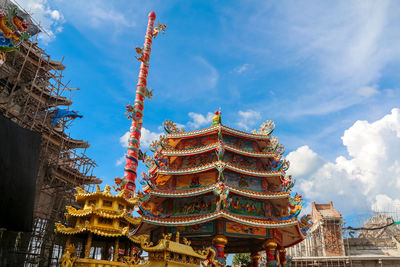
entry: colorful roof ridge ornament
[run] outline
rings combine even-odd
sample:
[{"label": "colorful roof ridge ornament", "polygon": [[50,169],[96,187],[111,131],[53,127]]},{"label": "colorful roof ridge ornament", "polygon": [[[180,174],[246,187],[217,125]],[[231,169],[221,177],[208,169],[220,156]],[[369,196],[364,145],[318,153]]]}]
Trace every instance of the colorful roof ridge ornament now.
[{"label": "colorful roof ridge ornament", "polygon": [[211,126],[213,126],[218,125],[222,123],[221,113],[221,109],[220,108],[217,112],[216,110],[214,117],[212,118],[212,122]]},{"label": "colorful roof ridge ornament", "polygon": [[130,119],[132,119],[132,123],[130,129],[130,136],[128,140],[128,150],[126,156],[126,161],[124,171],[124,178],[118,180],[119,184],[123,184],[128,193],[125,197],[131,197],[135,195],[137,171],[140,149],[140,140],[141,134],[144,103],[145,98],[152,99],[152,91],[147,88],[147,80],[150,56],[152,41],[158,34],[160,32],[164,33],[165,31],[166,25],[157,24],[154,28],[154,23],[156,16],[155,12],[151,11],[148,16],[148,23],[143,48],[136,47],[136,51],[140,57],[135,57],[141,62],[139,76],[136,90],[135,105],[126,105],[127,111],[126,116]]},{"label": "colorful roof ridge ornament", "polygon": [[275,123],[273,121],[269,120],[265,122],[260,126],[259,130],[253,130],[252,133],[254,134],[265,135],[269,135],[274,131],[275,127]]},{"label": "colorful roof ridge ornament", "polygon": [[6,60],[6,52],[10,52],[18,49],[22,41],[31,37],[27,32],[29,24],[25,23],[23,18],[17,15],[18,9],[14,4],[10,3],[6,11],[0,11],[0,67],[4,64]]},{"label": "colorful roof ridge ornament", "polygon": [[31,36],[26,32],[29,25],[23,21],[23,18],[17,15],[18,8],[14,5],[10,5],[5,13],[0,13],[0,31],[1,35],[0,42],[0,51],[9,52],[18,49],[18,47],[22,41],[29,38]]},{"label": "colorful roof ridge ornament", "polygon": [[167,120],[163,122],[163,127],[167,134],[176,133],[182,133],[186,131],[182,128],[178,128],[177,124],[174,122],[170,120]]}]

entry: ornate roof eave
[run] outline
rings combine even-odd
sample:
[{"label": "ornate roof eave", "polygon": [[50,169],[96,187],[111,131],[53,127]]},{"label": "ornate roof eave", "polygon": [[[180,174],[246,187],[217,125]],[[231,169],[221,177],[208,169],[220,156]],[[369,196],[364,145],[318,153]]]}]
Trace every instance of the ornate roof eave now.
[{"label": "ornate roof eave", "polygon": [[298,225],[295,225],[296,232],[297,232],[300,238],[297,240],[293,242],[286,244],[282,245],[286,248],[293,246],[299,243],[305,239],[306,237],[307,236],[303,234],[298,223],[296,224]]},{"label": "ornate roof eave", "polygon": [[[208,152],[212,151],[218,147],[218,143],[214,143],[209,145],[193,149],[185,150],[169,150],[171,151],[165,150],[161,153],[166,156],[176,156],[174,157],[183,156],[187,156],[199,154]],[[236,153],[241,155],[260,158],[268,158],[275,157],[277,153],[273,152],[258,152],[246,150],[241,149],[230,145],[224,144],[224,149],[228,151]]]},{"label": "ornate roof eave", "polygon": [[64,234],[69,235],[73,235],[85,232],[92,232],[92,233],[97,235],[109,237],[113,237],[126,236],[127,234],[122,231],[115,229],[107,229],[99,228],[94,226],[86,225],[85,226],[70,228],[72,227],[67,227],[60,223],[55,223],[56,228],[55,231]]},{"label": "ornate roof eave", "polygon": [[221,124],[213,126],[204,129],[193,131],[178,133],[167,134],[167,138],[171,139],[184,138],[188,138],[205,135],[209,133],[218,132],[221,128],[221,131],[235,135],[241,137],[260,140],[266,140],[266,141],[270,139],[270,135],[265,135],[249,133],[230,128]]},{"label": "ornate roof eave", "polygon": [[290,195],[291,194],[287,192],[269,193],[261,192],[248,190],[234,187],[228,185],[226,186],[230,191],[231,192],[240,195],[257,199],[263,199],[267,200],[276,199],[289,199]]},{"label": "ornate roof eave", "polygon": [[82,233],[86,232],[90,232],[97,235],[101,236],[110,237],[119,237],[124,236],[130,239],[132,242],[140,244],[144,242],[147,242],[149,238],[149,234],[135,235],[129,235],[129,231],[127,226],[121,230],[113,229],[115,230],[107,230],[93,226],[89,226],[87,225],[73,228],[67,227],[60,223],[55,223],[56,228],[55,232],[67,235],[73,235]]},{"label": "ornate roof eave", "polygon": [[225,167],[225,170],[228,169],[238,173],[245,174],[252,176],[261,177],[272,177],[283,176],[286,174],[281,171],[258,171],[241,168],[222,161],[215,162],[209,163],[199,167],[191,168],[176,170],[161,169],[157,169],[157,173],[160,175],[181,175],[198,173],[203,172],[210,170],[215,169],[219,166]]},{"label": "ornate roof eave", "polygon": [[102,209],[98,209],[94,207],[86,208],[88,209],[78,210],[71,206],[66,206],[68,216],[75,217],[85,217],[94,214],[104,218],[108,218],[112,219],[117,218],[123,218],[131,224],[137,226],[142,221],[141,217],[130,217],[125,209],[118,213],[112,212]]},{"label": "ornate roof eave", "polygon": [[273,221],[261,218],[249,217],[231,214],[224,210],[220,210],[210,214],[190,216],[184,216],[164,218],[145,216],[143,218],[143,222],[155,225],[164,226],[188,226],[208,222],[219,218],[223,218],[229,220],[251,226],[267,228],[279,228],[298,225],[297,219],[291,219],[283,221]]},{"label": "ornate roof eave", "polygon": [[75,197],[75,198],[77,202],[82,202],[86,200],[86,199],[99,198],[113,199],[117,199],[126,204],[127,204],[128,208],[133,208],[137,203],[139,199],[138,197],[132,197],[128,199],[124,197],[125,195],[125,191],[126,189],[121,190],[117,195],[113,195],[110,193],[111,187],[107,185],[104,191],[100,191],[99,185],[96,191],[92,193],[89,193],[79,187],[76,187],[77,194],[76,192]]},{"label": "ornate roof eave", "polygon": [[[153,196],[162,197],[167,197],[182,198],[196,196],[206,194],[218,188],[219,184],[212,184],[212,185],[205,187],[193,189],[183,190],[168,191],[155,189],[150,191],[149,194]],[[270,193],[260,192],[237,188],[229,185],[225,184],[225,187],[230,190],[230,192],[240,195],[253,198],[260,199],[288,199],[290,196],[290,194],[286,192]]]},{"label": "ornate roof eave", "polygon": [[182,190],[176,191],[178,190],[173,191],[169,191],[154,189],[149,192],[150,195],[160,197],[174,197],[181,198],[194,196],[206,194],[213,191],[217,186],[218,185],[213,184],[212,185],[205,187],[192,189],[186,190]]},{"label": "ornate roof eave", "polygon": [[136,226],[140,224],[142,220],[142,217],[131,217],[127,215],[126,216],[125,214],[124,219],[127,221],[132,224]]},{"label": "ornate roof eave", "polygon": [[203,260],[207,258],[207,255],[203,255],[196,252],[195,252],[191,246],[172,241],[172,240],[165,239],[161,239],[158,244],[152,247],[148,246],[144,246],[142,243],[142,249],[147,252],[162,252],[167,251],[198,258],[203,259]]}]

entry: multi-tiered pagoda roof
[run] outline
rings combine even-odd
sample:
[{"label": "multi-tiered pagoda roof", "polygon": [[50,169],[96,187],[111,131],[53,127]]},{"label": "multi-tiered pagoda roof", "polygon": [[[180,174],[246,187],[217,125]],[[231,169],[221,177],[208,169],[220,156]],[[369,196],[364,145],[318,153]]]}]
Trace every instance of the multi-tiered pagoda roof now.
[{"label": "multi-tiered pagoda roof", "polygon": [[192,245],[199,247],[212,245],[214,236],[223,235],[227,242],[225,252],[241,252],[259,250],[263,249],[263,242],[272,238],[282,247],[288,247],[305,239],[297,218],[301,203],[301,199],[294,200],[290,195],[290,188],[285,173],[289,163],[281,157],[285,149],[271,136],[274,126],[273,122],[268,122],[258,132],[248,133],[227,127],[219,123],[206,129],[188,132],[179,131],[172,127],[176,131],[170,132],[153,146],[155,152],[154,163],[149,170],[150,177],[145,178],[151,189],[141,199],[140,212],[144,218],[138,230],[141,234],[151,230],[154,238],[162,233],[174,232],[178,231],[192,241]]}]

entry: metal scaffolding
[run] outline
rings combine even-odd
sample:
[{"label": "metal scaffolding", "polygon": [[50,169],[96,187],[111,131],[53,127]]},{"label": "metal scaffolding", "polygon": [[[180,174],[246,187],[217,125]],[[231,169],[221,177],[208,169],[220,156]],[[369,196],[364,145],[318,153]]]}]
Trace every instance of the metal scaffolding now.
[{"label": "metal scaffolding", "polygon": [[69,82],[65,83],[63,73],[65,67],[62,62],[51,60],[50,56],[37,45],[37,34],[34,37],[21,43],[19,50],[8,53],[6,61],[0,68],[0,112],[15,123],[22,127],[42,134],[39,170],[37,175],[34,209],[34,222],[32,233],[9,233],[3,229],[1,237],[9,236],[16,239],[13,247],[9,249],[12,261],[11,266],[50,266],[57,263],[51,258],[58,258],[62,250],[54,235],[54,222],[63,221],[63,210],[66,205],[72,205],[73,191],[77,185],[88,190],[90,185],[98,184],[102,181],[93,175],[93,169],[97,164],[85,154],[89,146],[88,142],[71,138],[69,128],[73,120],[66,118],[59,119],[56,124],[52,121],[58,108],[69,110],[72,103],[72,97],[78,89],[69,87]]}]

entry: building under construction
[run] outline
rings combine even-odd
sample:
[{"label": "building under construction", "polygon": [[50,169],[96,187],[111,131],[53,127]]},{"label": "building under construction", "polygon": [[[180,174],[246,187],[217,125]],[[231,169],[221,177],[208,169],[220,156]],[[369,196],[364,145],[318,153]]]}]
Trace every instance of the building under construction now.
[{"label": "building under construction", "polygon": [[[0,266],[55,266],[61,252],[54,234],[54,222],[63,220],[64,206],[72,204],[74,189],[77,186],[85,187],[102,182],[92,174],[95,162],[84,154],[89,146],[87,141],[73,139],[68,132],[74,118],[79,117],[79,114],[70,110],[73,95],[78,89],[71,88],[63,79],[63,71],[65,67],[62,62],[53,60],[37,43],[37,34],[40,30],[32,21],[27,13],[18,8],[15,15],[29,24],[30,38],[20,42],[14,51],[5,53],[6,58],[2,59],[0,71],[0,157],[1,199],[0,203],[2,222],[8,219],[19,218],[31,227],[28,231],[10,228],[0,225]],[[3,18],[11,8],[17,8],[11,2],[2,0],[0,5]],[[25,202],[32,204],[31,209],[15,205]],[[29,169],[28,174],[20,179],[19,171],[27,171],[23,169]],[[31,182],[27,176],[32,174],[34,169],[34,178]],[[29,135],[34,135],[34,139],[29,139]],[[38,140],[36,146],[34,140]]]},{"label": "building under construction", "polygon": [[287,254],[292,260],[291,266],[302,266],[306,267],[317,266],[369,266],[373,267],[384,266],[400,266],[400,228],[394,223],[399,220],[398,212],[378,212],[375,214],[351,216],[345,221],[340,213],[334,209],[332,201],[327,204],[320,204],[312,203],[312,220],[313,224],[306,239],[295,246],[287,249]]}]

